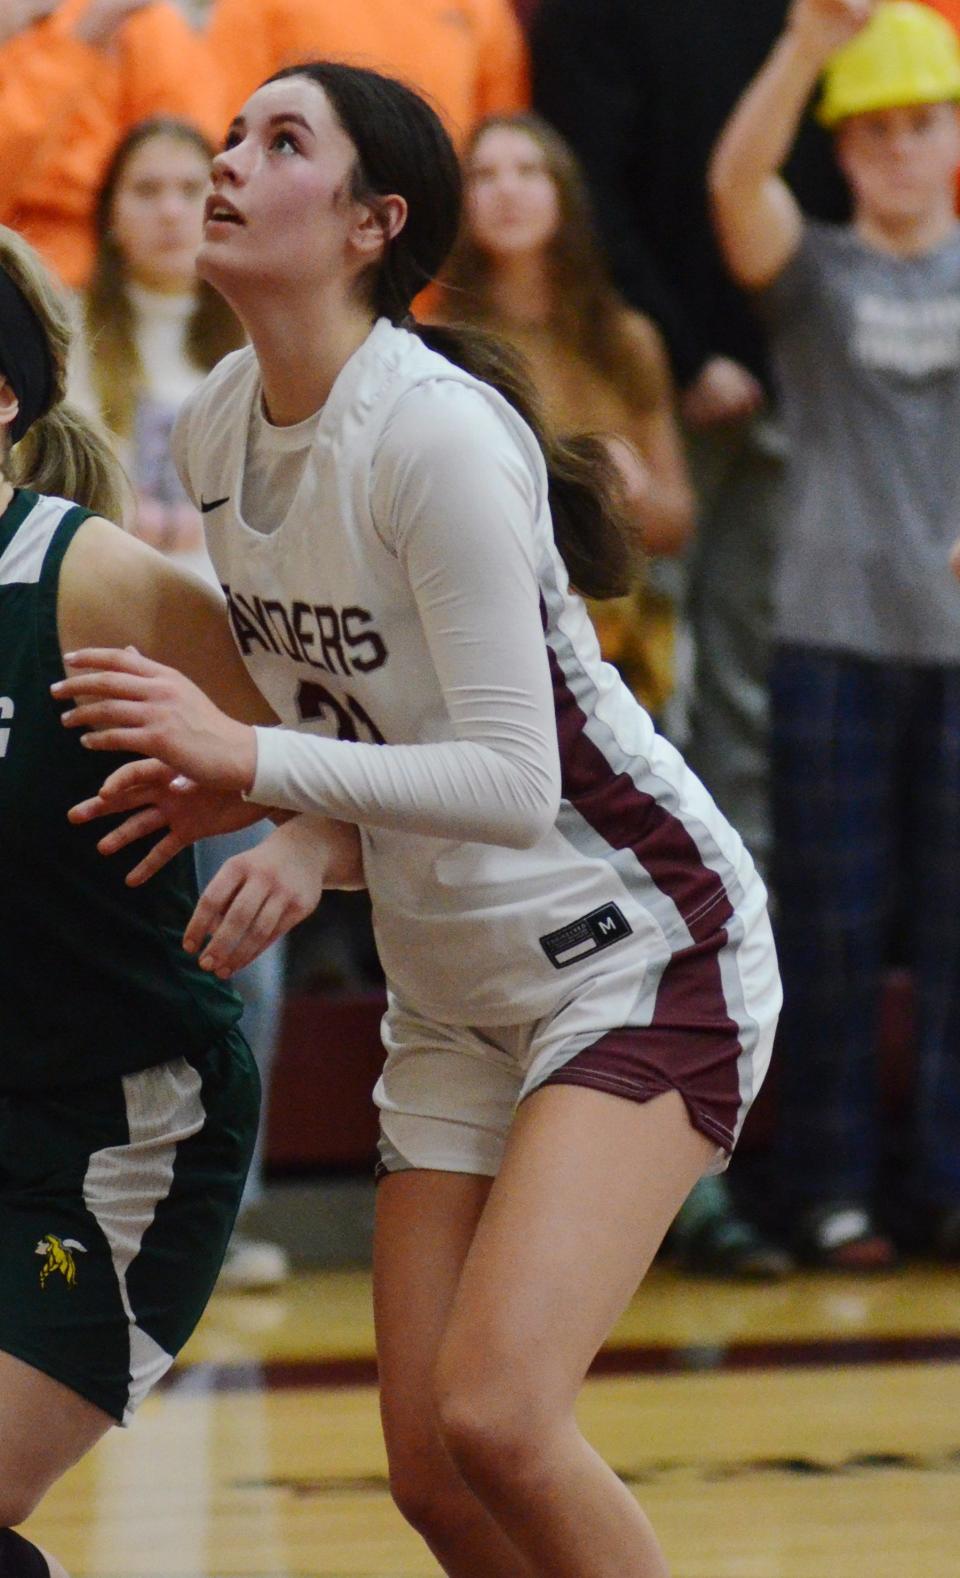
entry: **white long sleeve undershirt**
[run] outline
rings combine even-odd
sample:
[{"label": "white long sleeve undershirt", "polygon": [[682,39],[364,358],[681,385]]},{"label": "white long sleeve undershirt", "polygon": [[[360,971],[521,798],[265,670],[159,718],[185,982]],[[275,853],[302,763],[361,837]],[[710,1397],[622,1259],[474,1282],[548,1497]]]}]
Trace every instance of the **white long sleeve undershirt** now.
[{"label": "white long sleeve undershirt", "polygon": [[[538,485],[532,461],[480,395],[458,383],[418,386],[402,398],[387,425],[373,465],[371,500],[375,521],[405,570],[410,590],[409,618],[420,620],[455,737],[448,741],[381,746],[328,739],[284,728],[257,729],[257,768],[249,800],[295,810],[316,811],[351,822],[444,838],[521,848],[533,846],[554,825],[560,798],[560,772],[553,698],[541,617],[534,540]],[[396,686],[416,686],[418,675],[397,669],[391,677]]]}]

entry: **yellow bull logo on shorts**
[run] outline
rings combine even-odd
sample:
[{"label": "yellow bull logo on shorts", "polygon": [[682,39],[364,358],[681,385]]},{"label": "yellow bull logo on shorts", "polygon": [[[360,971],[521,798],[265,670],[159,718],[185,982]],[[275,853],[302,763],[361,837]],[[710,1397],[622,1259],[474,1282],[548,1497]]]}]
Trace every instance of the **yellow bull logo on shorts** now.
[{"label": "yellow bull logo on shorts", "polygon": [[75,1287],[77,1279],[77,1270],[74,1252],[87,1253],[85,1246],[73,1239],[61,1239],[54,1235],[49,1234],[38,1243],[35,1253],[46,1257],[43,1265],[40,1270],[40,1286],[44,1289],[49,1278],[53,1273],[58,1272],[63,1276],[69,1288]]}]

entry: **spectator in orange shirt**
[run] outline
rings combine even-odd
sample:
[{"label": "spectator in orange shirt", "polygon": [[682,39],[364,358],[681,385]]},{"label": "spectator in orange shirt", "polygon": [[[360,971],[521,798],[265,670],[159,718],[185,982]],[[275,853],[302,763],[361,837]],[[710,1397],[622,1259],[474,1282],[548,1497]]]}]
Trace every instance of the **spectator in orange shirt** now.
[{"label": "spectator in orange shirt", "polygon": [[241,104],[266,77],[283,65],[318,56],[348,60],[397,75],[430,97],[457,142],[462,143],[474,125],[488,115],[523,109],[529,102],[527,54],[522,31],[510,0],[360,0],[254,0],[215,0],[209,30],[212,55],[225,77],[232,109]]},{"label": "spectator in orange shirt", "polygon": [[219,74],[209,58],[206,45],[173,4],[126,0],[15,0],[0,11],[0,221],[26,236],[69,286],[85,284],[93,259],[92,217],[95,195],[116,143],[134,123],[159,113],[178,114],[219,142],[227,118]]}]

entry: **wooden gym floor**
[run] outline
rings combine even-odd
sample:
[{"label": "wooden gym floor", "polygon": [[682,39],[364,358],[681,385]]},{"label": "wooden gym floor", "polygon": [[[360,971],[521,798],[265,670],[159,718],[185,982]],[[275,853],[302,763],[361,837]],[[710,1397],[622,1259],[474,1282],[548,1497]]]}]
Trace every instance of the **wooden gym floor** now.
[{"label": "wooden gym floor", "polygon": [[[585,1431],[645,1504],[667,1548],[674,1578],[957,1578],[960,1573],[960,1270],[916,1267],[875,1280],[805,1275],[769,1289],[688,1279],[657,1267],[619,1326],[585,1390],[581,1412]],[[131,1431],[115,1431],[50,1494],[26,1531],[59,1555],[75,1578],[422,1578],[439,1570],[388,1500],[374,1389],[369,1279],[363,1271],[302,1274],[275,1296],[217,1295],[169,1384],[144,1405]]]}]

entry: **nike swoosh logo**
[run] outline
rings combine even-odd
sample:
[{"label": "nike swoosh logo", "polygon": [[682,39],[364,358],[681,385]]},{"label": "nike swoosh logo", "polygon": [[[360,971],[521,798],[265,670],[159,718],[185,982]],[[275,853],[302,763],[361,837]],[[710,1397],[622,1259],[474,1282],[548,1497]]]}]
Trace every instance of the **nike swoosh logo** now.
[{"label": "nike swoosh logo", "polygon": [[201,497],[200,504],[200,510],[203,515],[229,502],[229,496],[224,497],[212,500],[205,500]]}]

